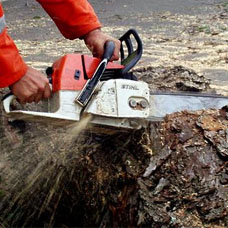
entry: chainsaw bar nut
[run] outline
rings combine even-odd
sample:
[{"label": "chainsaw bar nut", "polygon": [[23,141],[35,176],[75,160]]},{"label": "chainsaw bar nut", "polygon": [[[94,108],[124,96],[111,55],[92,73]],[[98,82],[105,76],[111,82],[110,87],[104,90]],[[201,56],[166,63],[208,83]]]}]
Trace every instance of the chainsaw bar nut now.
[{"label": "chainsaw bar nut", "polygon": [[130,107],[132,108],[136,108],[137,107],[137,103],[134,99],[130,99],[129,102]]},{"label": "chainsaw bar nut", "polygon": [[147,109],[147,102],[145,100],[141,100],[140,103],[141,108],[145,109],[146,107]]}]

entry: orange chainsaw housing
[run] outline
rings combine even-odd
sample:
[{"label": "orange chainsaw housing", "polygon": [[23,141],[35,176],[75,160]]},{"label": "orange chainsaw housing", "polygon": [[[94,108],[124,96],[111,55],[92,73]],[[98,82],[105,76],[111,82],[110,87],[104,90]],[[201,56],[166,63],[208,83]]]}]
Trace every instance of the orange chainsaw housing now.
[{"label": "orange chainsaw housing", "polygon": [[[75,90],[77,91],[82,90],[88,79],[92,78],[92,77],[98,66],[101,60],[100,59],[85,55],[77,54],[67,54],[55,62],[52,67],[52,88],[53,92],[56,92],[60,90]],[[124,68],[125,67],[117,63],[109,62],[106,68],[106,70],[110,70],[114,71],[116,70],[120,70]]]}]

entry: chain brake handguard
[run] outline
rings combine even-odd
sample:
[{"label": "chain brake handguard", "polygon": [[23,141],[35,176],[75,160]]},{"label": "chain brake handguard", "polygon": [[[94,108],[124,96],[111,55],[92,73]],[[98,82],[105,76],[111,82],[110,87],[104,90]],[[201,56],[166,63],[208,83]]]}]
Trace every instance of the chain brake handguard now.
[{"label": "chain brake handguard", "polygon": [[[135,29],[130,29],[121,37],[119,39],[121,43],[120,53],[121,55],[121,65],[125,66],[123,67],[125,68],[121,69],[120,74],[123,75],[127,73],[131,69],[135,66],[140,59],[142,55],[143,51],[143,45],[141,40],[138,34]],[[126,52],[127,50],[127,54]]]}]

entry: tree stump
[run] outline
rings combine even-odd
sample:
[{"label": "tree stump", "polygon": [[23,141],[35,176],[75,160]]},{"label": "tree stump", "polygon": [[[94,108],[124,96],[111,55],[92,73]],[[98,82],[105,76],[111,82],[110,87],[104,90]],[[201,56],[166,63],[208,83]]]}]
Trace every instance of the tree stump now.
[{"label": "tree stump", "polygon": [[[23,226],[32,227],[157,227],[227,227],[228,223],[228,159],[228,106],[220,110],[208,110],[193,112],[184,111],[167,115],[163,122],[151,123],[147,128],[127,133],[117,132],[113,136],[101,134],[103,132],[92,133],[85,130],[79,131],[77,126],[56,129],[51,126],[32,123],[10,123],[3,117],[0,130],[1,138],[1,161],[0,165],[1,173],[0,187],[1,191],[1,227]],[[208,88],[206,82],[191,84],[192,89],[195,85],[200,85],[203,89]],[[149,80],[156,81],[156,77],[152,73]],[[176,83],[176,88],[180,88],[180,83]],[[173,73],[173,68],[168,71]],[[189,72],[186,68],[183,72]],[[175,89],[174,83],[171,89]]]}]

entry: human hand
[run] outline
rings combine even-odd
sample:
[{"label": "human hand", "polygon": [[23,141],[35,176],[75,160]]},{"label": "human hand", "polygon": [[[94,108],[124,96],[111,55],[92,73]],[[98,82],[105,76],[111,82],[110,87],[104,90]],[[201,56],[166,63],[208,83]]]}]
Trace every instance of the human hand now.
[{"label": "human hand", "polygon": [[28,103],[34,102],[38,103],[41,99],[50,97],[51,95],[51,91],[47,77],[46,77],[40,72],[30,67],[28,67],[28,69],[26,73],[21,79],[10,86],[12,93],[17,97],[19,102],[23,104]]},{"label": "human hand", "polygon": [[114,61],[119,59],[120,48],[120,44],[121,44],[119,40],[112,37],[104,33],[99,29],[97,29],[90,32],[83,37],[85,43],[88,48],[92,53],[94,57],[102,58],[104,51],[104,46],[106,42],[107,41],[112,40],[110,41],[114,41],[115,45],[115,49],[113,55],[111,59],[111,61]]}]

